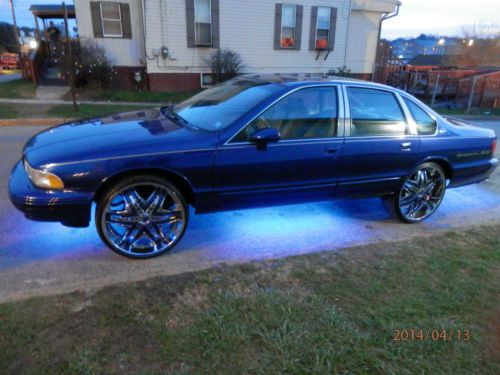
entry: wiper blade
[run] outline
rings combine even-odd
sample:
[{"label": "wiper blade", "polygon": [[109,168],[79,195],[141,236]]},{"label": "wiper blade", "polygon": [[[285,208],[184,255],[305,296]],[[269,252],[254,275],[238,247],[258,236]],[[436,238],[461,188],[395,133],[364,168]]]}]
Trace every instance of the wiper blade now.
[{"label": "wiper blade", "polygon": [[176,113],[173,109],[172,105],[168,106],[167,106],[160,108],[160,110],[164,116],[182,126],[186,126],[187,127],[189,125],[187,121],[181,116]]}]

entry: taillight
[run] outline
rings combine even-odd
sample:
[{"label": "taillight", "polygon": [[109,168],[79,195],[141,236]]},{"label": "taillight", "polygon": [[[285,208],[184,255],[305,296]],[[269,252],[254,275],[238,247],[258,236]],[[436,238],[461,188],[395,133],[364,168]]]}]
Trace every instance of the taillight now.
[{"label": "taillight", "polygon": [[495,140],[493,140],[491,148],[491,152],[492,156],[494,155],[496,151],[497,142],[496,138]]}]

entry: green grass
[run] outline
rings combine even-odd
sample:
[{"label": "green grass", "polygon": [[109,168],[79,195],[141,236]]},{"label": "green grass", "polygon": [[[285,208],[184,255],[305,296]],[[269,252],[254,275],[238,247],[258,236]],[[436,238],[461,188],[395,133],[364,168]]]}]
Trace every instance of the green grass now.
[{"label": "green grass", "polygon": [[[337,373],[376,374],[500,374],[499,326],[500,244],[500,226],[490,226],[397,243],[389,243],[264,262],[256,262],[233,266],[220,266],[210,270],[109,287],[95,293],[82,292],[53,297],[37,298],[22,302],[0,305],[0,367],[3,373],[91,373],[260,374],[333,374]],[[436,340],[393,341],[396,329],[454,330],[455,336],[449,341]],[[457,329],[470,331],[469,341],[457,341]]]},{"label": "green grass", "polygon": [[[500,116],[500,108],[491,109],[483,108],[471,108],[470,115],[474,115],[495,116]],[[435,111],[442,115],[466,115],[466,111],[465,109],[457,108],[434,108]]]},{"label": "green grass", "polygon": [[83,88],[77,90],[78,99],[83,100],[108,101],[131,102],[142,102],[165,103],[177,103],[186,99],[199,92],[200,90],[180,92],[160,92],[140,91],[118,90],[114,90],[110,89],[102,90]]},{"label": "green grass", "polygon": [[17,117],[18,112],[16,108],[9,104],[6,104],[0,103],[0,119],[12,119]]},{"label": "green grass", "polygon": [[75,112],[72,105],[63,104],[65,105],[55,105],[50,108],[48,112],[48,117],[77,118],[83,118],[100,116],[123,112],[131,111],[149,108],[153,108],[154,106],[149,107],[145,107],[134,105],[96,105],[82,104],[78,105],[78,111]]},{"label": "green grass", "polygon": [[7,82],[0,83],[0,98],[15,99],[19,99],[34,98],[36,94],[36,89],[31,80],[20,79]]}]

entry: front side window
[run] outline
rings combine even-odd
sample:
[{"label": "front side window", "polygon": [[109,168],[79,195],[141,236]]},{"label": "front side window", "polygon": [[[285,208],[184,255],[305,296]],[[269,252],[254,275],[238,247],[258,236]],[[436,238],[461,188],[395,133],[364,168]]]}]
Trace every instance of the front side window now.
[{"label": "front side window", "polygon": [[374,89],[349,87],[347,89],[352,121],[351,132],[351,136],[370,136],[403,135],[407,133],[406,122],[402,111],[394,94],[388,91]]},{"label": "front side window", "polygon": [[100,3],[103,35],[105,37],[122,37],[123,35],[120,4],[118,3]]},{"label": "front side window", "polygon": [[316,49],[325,49],[328,47],[329,43],[330,21],[331,19],[331,7],[318,7],[317,23],[316,28]]},{"label": "front side window", "polygon": [[211,13],[211,0],[195,0],[194,4],[195,6],[195,43],[198,45],[212,45],[212,36]]},{"label": "front side window", "polygon": [[259,117],[254,120],[237,135],[234,140],[236,142],[243,142],[248,141],[252,134],[256,131],[264,128],[271,127],[279,131],[281,139],[286,140],[323,138],[329,138],[337,136],[337,131],[338,105],[336,87],[318,87],[302,89],[287,96],[261,114]]},{"label": "front side window", "polygon": [[283,4],[282,9],[281,39],[281,48],[295,48],[295,41],[296,19],[296,6],[289,4]]},{"label": "front side window", "polygon": [[437,124],[435,120],[425,111],[422,108],[412,101],[405,97],[403,98],[417,126],[417,130],[419,135],[431,135],[436,132]]}]

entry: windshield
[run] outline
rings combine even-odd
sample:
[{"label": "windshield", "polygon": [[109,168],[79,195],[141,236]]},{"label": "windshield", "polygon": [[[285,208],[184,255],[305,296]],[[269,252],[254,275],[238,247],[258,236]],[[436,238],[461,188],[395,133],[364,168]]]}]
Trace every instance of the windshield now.
[{"label": "windshield", "polygon": [[280,85],[241,78],[237,78],[227,82],[205,90],[198,94],[173,107],[173,112],[188,123],[202,129],[213,131],[221,130],[229,125],[250,110],[256,105],[284,88]]}]

